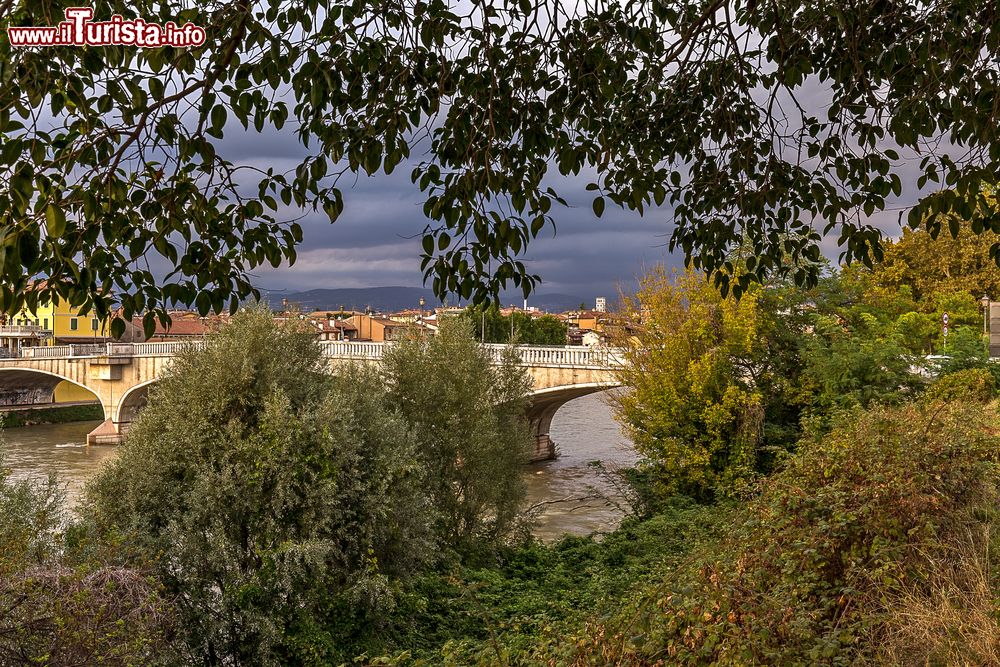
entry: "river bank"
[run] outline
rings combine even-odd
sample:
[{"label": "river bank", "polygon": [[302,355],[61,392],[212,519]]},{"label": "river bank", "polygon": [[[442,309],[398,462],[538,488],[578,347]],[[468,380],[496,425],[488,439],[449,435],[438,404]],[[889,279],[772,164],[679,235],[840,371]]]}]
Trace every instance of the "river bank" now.
[{"label": "river bank", "polygon": [[15,428],[39,425],[64,424],[68,423],[98,421],[104,419],[103,410],[99,402],[84,402],[61,405],[56,405],[21,407],[0,409],[0,421],[4,428]]}]

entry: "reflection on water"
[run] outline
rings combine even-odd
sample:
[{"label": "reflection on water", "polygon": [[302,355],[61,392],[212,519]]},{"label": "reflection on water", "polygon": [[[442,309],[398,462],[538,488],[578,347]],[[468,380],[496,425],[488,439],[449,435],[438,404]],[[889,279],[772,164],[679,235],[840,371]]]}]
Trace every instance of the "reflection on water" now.
[{"label": "reflection on water", "polygon": [[[559,447],[560,457],[554,461],[529,465],[525,473],[528,486],[528,505],[543,503],[535,533],[542,540],[552,540],[566,533],[583,535],[612,528],[621,516],[617,510],[596,499],[582,502],[550,502],[589,495],[592,486],[612,494],[588,463],[596,459],[612,466],[629,465],[635,461],[635,453],[620,433],[602,393],[571,400],[557,412],[551,427],[551,436]],[[113,446],[85,446],[86,436],[100,422],[80,422],[71,424],[43,425],[7,429],[3,434],[6,445],[5,465],[13,469],[15,478],[42,477],[52,470],[66,486],[70,503],[76,502],[85,483],[97,470],[101,462],[113,456],[116,450]]]},{"label": "reflection on water", "polygon": [[44,477],[51,472],[55,472],[60,482],[65,485],[69,502],[74,505],[85,483],[95,472],[102,461],[114,455],[115,448],[111,446],[95,446],[89,447],[85,444],[87,434],[102,422],[88,421],[63,424],[41,425],[5,429],[2,436],[5,446],[4,466],[12,469],[14,478]]},{"label": "reflection on water", "polygon": [[549,503],[542,507],[534,535],[548,542],[565,534],[584,535],[613,528],[621,518],[619,511],[599,499],[571,502],[549,502],[589,495],[592,487],[607,495],[615,494],[588,463],[600,459],[608,468],[630,466],[637,458],[632,446],[621,433],[603,393],[585,396],[569,402],[557,411],[549,433],[559,448],[559,458],[553,461],[529,465],[527,474],[528,490],[528,504]]}]

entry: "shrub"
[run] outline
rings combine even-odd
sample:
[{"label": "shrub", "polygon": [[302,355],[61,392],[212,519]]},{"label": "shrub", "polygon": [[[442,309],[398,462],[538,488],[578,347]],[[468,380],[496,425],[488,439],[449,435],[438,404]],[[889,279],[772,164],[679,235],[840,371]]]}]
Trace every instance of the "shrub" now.
[{"label": "shrub", "polygon": [[426,470],[426,488],[438,512],[436,530],[443,547],[464,553],[501,542],[514,533],[525,490],[521,468],[527,461],[532,438],[523,417],[531,381],[509,347],[498,366],[478,344],[467,321],[458,318],[444,321],[434,339],[403,342],[385,356],[382,368],[387,383],[389,403],[398,408],[415,433],[419,459]]},{"label": "shrub", "polygon": [[638,587],[651,583],[659,573],[681,561],[698,544],[718,536],[730,515],[730,508],[693,503],[690,499],[676,497],[662,503],[661,513],[647,520],[626,519],[617,530],[601,537],[567,537],[551,545],[534,543],[499,549],[499,558],[489,567],[454,567],[442,573],[433,572],[419,580],[415,592],[420,596],[396,611],[400,620],[391,644],[398,650],[405,648],[411,660],[396,656],[386,659],[389,665],[514,665],[544,663],[543,653],[590,615],[613,609],[619,599]]},{"label": "shrub", "polygon": [[0,456],[0,665],[156,664],[162,659],[172,625],[173,609],[148,571],[85,557],[63,543],[63,532],[67,524],[62,491],[55,479],[13,481]]},{"label": "shrub", "polygon": [[434,556],[431,517],[413,439],[405,420],[385,404],[378,379],[371,371],[347,367],[336,379],[327,374],[314,337],[290,324],[277,326],[267,311],[244,312],[206,342],[205,350],[181,353],[153,389],[147,406],[130,430],[117,458],[101,471],[87,490],[89,520],[106,540],[119,539],[133,548],[136,558],[153,560],[167,589],[177,597],[188,660],[197,663],[269,664],[284,663],[328,663],[347,658],[358,634],[372,631],[393,602],[399,583]]},{"label": "shrub", "polygon": [[[570,651],[577,664],[794,664],[843,663],[876,660],[889,630],[902,624],[896,602],[907,596],[931,599],[936,588],[934,571],[959,565],[963,550],[956,547],[990,526],[998,500],[996,459],[1000,448],[997,407],[965,402],[931,401],[856,413],[821,438],[805,442],[788,467],[769,480],[762,495],[748,506],[727,537],[625,605],[612,621],[593,621]],[[957,662],[979,662],[971,653]]]},{"label": "shrub", "polygon": [[970,368],[951,373],[943,376],[930,386],[925,395],[925,400],[964,400],[985,403],[992,401],[997,397],[997,391],[996,380],[992,372],[984,368]]}]

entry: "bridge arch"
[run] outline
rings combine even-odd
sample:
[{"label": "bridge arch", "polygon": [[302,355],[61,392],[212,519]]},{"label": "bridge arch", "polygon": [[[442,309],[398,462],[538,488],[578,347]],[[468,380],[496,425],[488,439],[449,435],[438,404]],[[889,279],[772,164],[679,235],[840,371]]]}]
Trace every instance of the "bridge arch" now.
[{"label": "bridge arch", "polygon": [[147,403],[149,390],[152,385],[157,382],[159,378],[153,378],[140,383],[132,387],[121,397],[114,415],[114,422],[117,424],[128,424],[135,420],[139,412]]},{"label": "bridge arch", "polygon": [[0,405],[16,406],[52,404],[56,387],[65,382],[81,389],[93,396],[93,400],[101,404],[106,419],[109,415],[107,407],[93,389],[75,379],[49,370],[14,366],[0,368]]},{"label": "bridge arch", "polygon": [[535,441],[531,457],[532,462],[547,460],[555,458],[555,445],[549,434],[553,418],[558,410],[569,401],[591,394],[609,390],[621,385],[616,382],[592,382],[549,387],[533,391],[529,396],[529,404],[526,415]]}]

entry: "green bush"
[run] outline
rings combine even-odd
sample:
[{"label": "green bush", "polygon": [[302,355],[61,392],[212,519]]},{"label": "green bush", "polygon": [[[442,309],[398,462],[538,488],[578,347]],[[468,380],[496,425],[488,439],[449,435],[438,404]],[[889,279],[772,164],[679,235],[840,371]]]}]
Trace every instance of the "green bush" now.
[{"label": "green bush", "polygon": [[660,513],[646,520],[627,519],[618,529],[604,536],[568,537],[548,546],[536,543],[501,550],[497,562],[491,567],[462,566],[429,573],[420,579],[411,597],[399,605],[387,652],[407,650],[404,658],[387,659],[391,664],[460,665],[532,664],[544,661],[547,650],[592,615],[612,611],[623,596],[654,581],[665,569],[676,566],[696,546],[717,537],[732,512],[728,506],[706,506],[677,496],[662,504]]},{"label": "green bush", "polygon": [[982,403],[987,403],[997,398],[997,383],[993,373],[989,370],[984,368],[969,368],[945,375],[940,378],[929,387],[924,396],[924,400],[964,400]]},{"label": "green bush", "polygon": [[331,376],[312,332],[293,323],[276,325],[270,313],[256,309],[240,315],[218,333],[208,337],[204,350],[181,353],[151,391],[147,406],[130,429],[119,454],[88,486],[85,510],[88,528],[100,542],[121,544],[131,551],[126,562],[153,562],[167,591],[178,599],[181,653],[196,663],[271,664],[327,664],[351,659],[366,646],[378,646],[398,604],[407,604],[409,583],[445,556],[490,553],[514,532],[523,491],[521,467],[527,456],[528,433],[522,417],[529,380],[509,352],[505,363],[495,367],[460,322],[444,326],[432,341],[400,344],[380,367],[342,366]]},{"label": "green bush", "polygon": [[57,424],[73,422],[103,420],[105,414],[102,407],[98,402],[90,405],[57,406],[46,408],[19,410],[10,410],[0,413],[0,421],[4,428],[13,428],[43,424]]},{"label": "green bush", "polygon": [[438,513],[436,531],[444,547],[466,555],[502,542],[515,533],[525,489],[521,468],[527,461],[532,439],[524,417],[531,381],[511,348],[506,350],[499,366],[478,345],[467,322],[457,318],[445,321],[432,339],[403,342],[387,353],[382,364],[389,404],[398,409],[414,432],[419,460],[426,470],[426,488]]},{"label": "green bush", "polygon": [[60,486],[55,479],[12,481],[9,470],[4,467],[0,450],[0,665],[71,665],[96,664],[109,665],[161,664],[174,621],[174,610],[148,569],[122,566],[109,559],[105,548],[93,553],[63,541],[68,519]]},{"label": "green bush", "polygon": [[[558,646],[554,660],[587,664],[844,664],[879,660],[890,632],[906,620],[894,617],[895,600],[930,595],[934,586],[928,575],[959,559],[969,535],[986,535],[998,501],[996,460],[1000,449],[997,407],[958,401],[949,403],[927,402],[854,414],[822,438],[806,442],[787,468],[769,480],[762,495],[748,506],[725,539],[709,547],[676,572],[665,574],[655,586],[624,602],[612,620],[596,620]],[[975,655],[963,655],[958,662],[976,663]],[[1000,636],[994,617],[992,636]]]},{"label": "green bush", "polygon": [[87,490],[89,520],[106,541],[120,540],[134,551],[134,558],[154,560],[166,588],[178,601],[184,653],[194,663],[260,664],[299,663],[326,664],[349,658],[357,636],[378,630],[378,620],[393,606],[400,583],[434,557],[433,512],[428,502],[411,432],[403,417],[386,405],[375,373],[349,367],[337,379],[328,374],[313,335],[289,325],[277,326],[267,311],[252,311],[238,316],[218,334],[208,337],[204,351],[189,351],[177,357],[150,394],[149,403],[130,430],[118,456],[101,471]]}]

